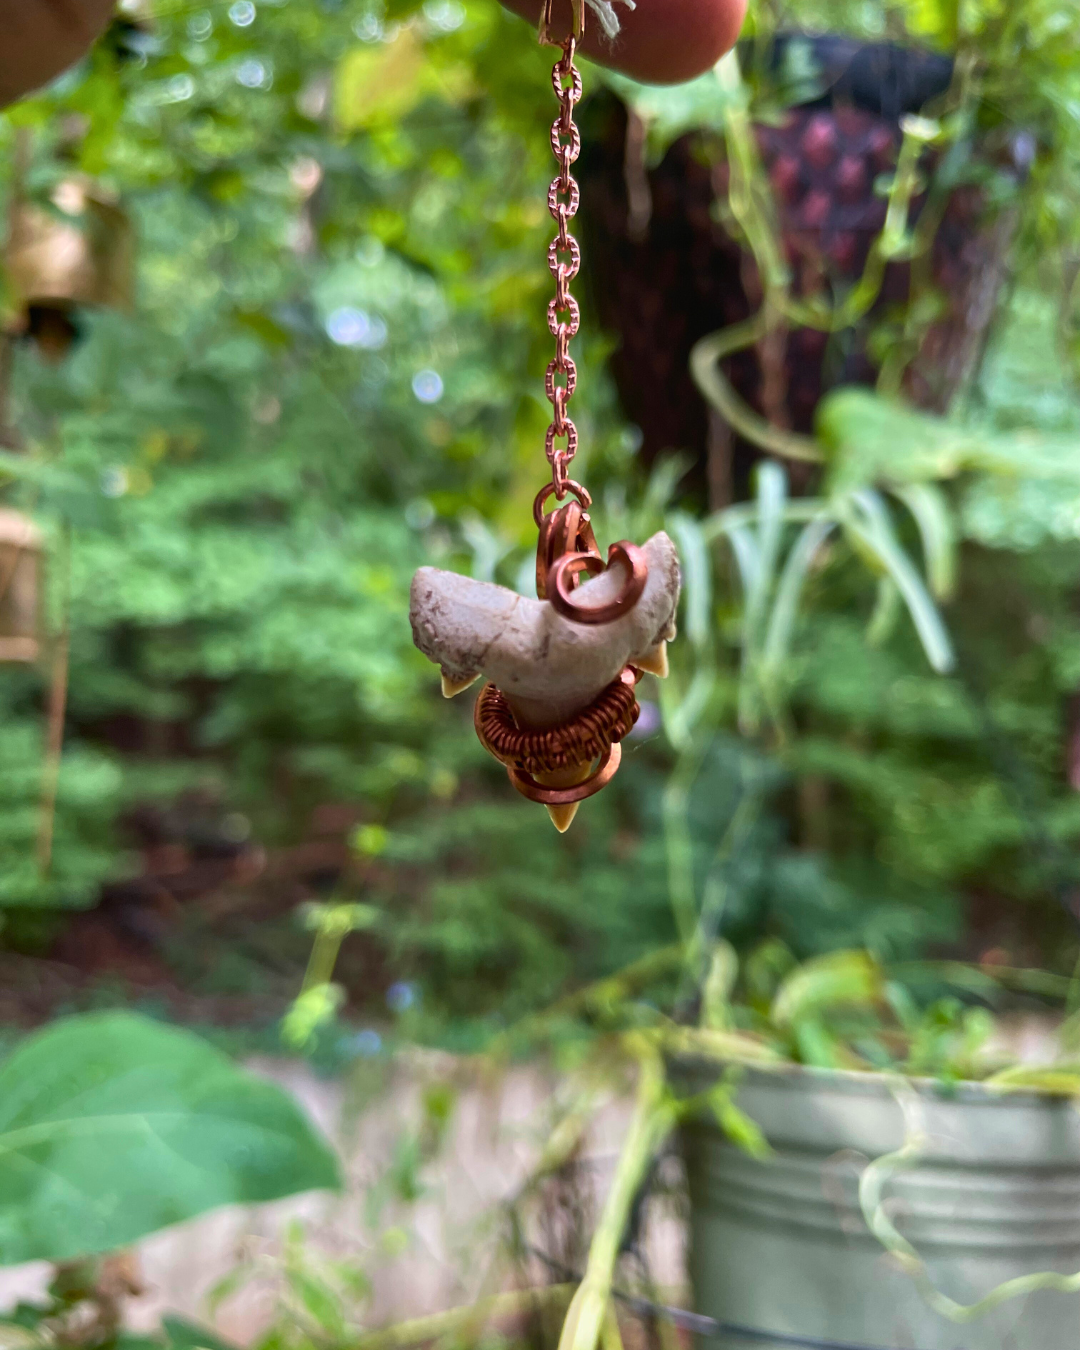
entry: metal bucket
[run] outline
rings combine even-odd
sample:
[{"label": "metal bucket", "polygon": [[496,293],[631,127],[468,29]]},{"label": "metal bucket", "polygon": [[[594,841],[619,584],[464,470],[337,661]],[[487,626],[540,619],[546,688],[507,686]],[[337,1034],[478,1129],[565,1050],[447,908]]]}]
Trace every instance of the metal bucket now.
[{"label": "metal bucket", "polygon": [[[792,1350],[793,1346],[888,1350],[1073,1350],[1080,1345],[1080,1295],[1044,1289],[1006,1302],[975,1322],[957,1323],[931,1308],[915,1283],[870,1233],[858,1201],[858,1178],[868,1162],[899,1149],[907,1139],[904,1112],[886,1079],[871,1075],[792,1068],[777,1072],[749,1071],[738,1090],[738,1106],[760,1125],[776,1153],[769,1161],[756,1161],[730,1144],[716,1126],[703,1119],[686,1129],[685,1142],[691,1209],[691,1274],[698,1310],[724,1328],[700,1344],[730,1350]],[[925,1139],[913,1165],[893,1172],[885,1188],[885,1210],[901,1235],[917,1248],[937,1289],[963,1304],[972,1304],[1009,1279],[1042,1271],[1080,1271],[1080,1115],[1070,1101],[1029,1093],[1003,1095],[970,1083],[950,1090],[922,1081],[913,1085]]]}]

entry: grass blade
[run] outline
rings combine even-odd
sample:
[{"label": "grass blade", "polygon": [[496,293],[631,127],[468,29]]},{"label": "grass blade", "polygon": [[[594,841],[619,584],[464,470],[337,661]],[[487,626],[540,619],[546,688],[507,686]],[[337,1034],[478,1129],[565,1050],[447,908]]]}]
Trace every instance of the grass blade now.
[{"label": "grass blade", "polygon": [[861,490],[850,495],[840,506],[845,525],[859,544],[873,556],[898,587],[932,668],[941,674],[950,671],[956,663],[951,641],[936,605],[917,569],[896,539],[887,510],[878,493],[868,490]]},{"label": "grass blade", "polygon": [[925,483],[914,483],[894,489],[894,495],[904,504],[915,520],[921,538],[926,572],[932,593],[939,599],[948,600],[955,592],[957,568],[957,541],[955,525],[947,497],[938,486]]},{"label": "grass blade", "polygon": [[682,566],[685,632],[694,649],[700,650],[707,645],[709,636],[709,620],[712,603],[712,585],[710,561],[707,544],[700,523],[683,513],[676,513],[671,520],[671,528],[680,552]]},{"label": "grass blade", "polygon": [[747,594],[745,619],[748,645],[756,646],[757,633],[766,611],[775,580],[785,519],[785,508],[787,492],[787,478],[780,466],[771,462],[765,462],[759,467],[757,489],[757,541],[760,564],[753,588]]},{"label": "grass blade", "polygon": [[789,651],[799,603],[809,572],[819,551],[836,527],[836,521],[821,517],[804,528],[789,555],[780,579],[766,634],[763,653],[764,666],[772,668],[779,667],[786,658]]}]

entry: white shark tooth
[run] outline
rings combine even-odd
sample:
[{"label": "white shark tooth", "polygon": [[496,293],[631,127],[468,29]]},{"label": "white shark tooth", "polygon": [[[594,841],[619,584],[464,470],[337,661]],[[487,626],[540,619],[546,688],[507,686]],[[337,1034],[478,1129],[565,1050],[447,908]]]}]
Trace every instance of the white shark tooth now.
[{"label": "white shark tooth", "polygon": [[[547,787],[572,787],[584,782],[592,773],[592,765],[587,763],[568,770],[536,773],[535,777],[538,782]],[[553,824],[560,834],[567,832],[577,813],[581,801],[564,804],[552,805],[547,803],[545,808]]]},{"label": "white shark tooth", "polygon": [[546,810],[557,831],[562,835],[568,831],[577,813],[580,801],[562,805],[546,805]]},{"label": "white shark tooth", "polygon": [[655,647],[643,655],[636,658],[633,663],[637,668],[660,678],[666,678],[669,673],[669,666],[667,652],[667,640],[665,639],[657,643]]},{"label": "white shark tooth", "polygon": [[[523,597],[503,587],[429,567],[419,569],[412,583],[410,615],[416,647],[442,668],[444,688],[462,689],[480,673],[503,691],[520,728],[543,731],[564,724],[588,706],[629,664],[641,667],[643,662],[658,664],[657,651],[672,633],[680,589],[679,557],[670,538],[661,531],[642,546],[649,570],[642,596],[626,614],[606,624],[579,624],[558,614],[549,602]],[[627,579],[627,567],[616,559],[603,574],[585,583],[574,593],[577,606],[600,607],[617,597]]]},{"label": "white shark tooth", "polygon": [[452,699],[472,686],[481,676],[479,672],[473,675],[457,678],[447,675],[444,670],[441,676],[441,687],[444,698]]}]

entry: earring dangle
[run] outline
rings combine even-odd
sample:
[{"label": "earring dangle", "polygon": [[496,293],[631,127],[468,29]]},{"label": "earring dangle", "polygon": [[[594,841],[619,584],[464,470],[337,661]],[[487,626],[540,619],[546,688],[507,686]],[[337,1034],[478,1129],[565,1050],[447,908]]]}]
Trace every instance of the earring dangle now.
[{"label": "earring dangle", "polygon": [[525,797],[544,805],[560,833],[569,828],[580,803],[610,783],[621,762],[621,742],[638,720],[636,685],[644,672],[667,675],[666,643],[674,636],[680,581],[678,556],[670,538],[660,531],[640,547],[624,540],[611,545],[604,561],[590,519],[591,495],[568,474],[578,446],[578,431],[567,410],[577,384],[577,370],[568,348],[580,327],[580,309],[569,288],[581,270],[581,250],[568,228],[580,205],[580,187],[570,171],[582,148],[573,110],[582,97],[582,78],[574,60],[584,31],[585,0],[573,0],[573,30],[558,41],[551,37],[552,0],[545,0],[539,31],[539,42],[562,50],[551,75],[560,110],[549,135],[559,170],[548,191],[548,208],[558,228],[547,254],[556,287],[546,315],[556,350],[545,375],[545,391],[554,411],[544,445],[552,476],[535,497],[533,513],[539,532],[536,561],[536,601],[499,586],[430,567],[420,568],[412,583],[410,618],[416,647],[441,667],[443,695],[451,698],[485,677],[474,711],[475,730],[483,746],[506,767],[511,784]]}]

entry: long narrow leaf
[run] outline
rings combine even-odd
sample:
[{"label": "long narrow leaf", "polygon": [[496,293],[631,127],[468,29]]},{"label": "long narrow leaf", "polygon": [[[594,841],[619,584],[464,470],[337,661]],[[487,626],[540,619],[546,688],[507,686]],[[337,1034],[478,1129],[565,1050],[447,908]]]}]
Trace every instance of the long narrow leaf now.
[{"label": "long narrow leaf", "polygon": [[710,562],[707,545],[700,524],[684,513],[677,513],[672,517],[671,526],[680,551],[682,566],[685,627],[686,635],[693,646],[699,650],[707,645],[709,634],[709,618],[712,605],[712,590]]},{"label": "long narrow leaf", "polygon": [[879,576],[877,597],[866,632],[867,642],[874,647],[884,644],[893,632],[903,606],[901,594],[892,576],[888,574]]},{"label": "long narrow leaf", "polygon": [[894,489],[894,495],[903,503],[914,518],[920,534],[926,571],[931,590],[936,597],[944,600],[950,598],[955,590],[957,566],[957,539],[955,525],[946,495],[939,486],[926,483],[913,483]]},{"label": "long narrow leaf", "polygon": [[761,465],[758,473],[757,498],[758,511],[757,532],[760,566],[754,587],[747,595],[745,624],[748,645],[754,648],[760,625],[763,621],[775,578],[784,526],[784,513],[787,491],[787,477],[778,464],[767,461]]},{"label": "long narrow leaf", "polygon": [[[758,505],[756,500],[725,508],[706,517],[701,525],[707,542],[711,542],[740,527],[754,524],[758,516]],[[806,524],[821,514],[828,504],[825,499],[814,497],[804,497],[788,500],[785,505],[783,514],[785,524]]]},{"label": "long narrow leaf", "polygon": [[660,681],[660,706],[665,732],[674,747],[681,751],[689,746],[697,723],[710,704],[716,683],[715,669],[707,666],[696,671],[688,689],[681,699],[676,698],[672,681]]},{"label": "long narrow leaf", "polygon": [[667,456],[657,461],[650,474],[645,493],[644,510],[651,517],[662,516],[672,502],[679,482],[693,463],[689,456],[681,453]]},{"label": "long narrow leaf", "polygon": [[836,520],[822,517],[806,526],[791,550],[781,576],[769,621],[763,652],[765,666],[777,666],[784,661],[789,651],[798,605],[811,567],[820,549],[836,527]]},{"label": "long narrow leaf", "polygon": [[936,605],[917,569],[896,539],[887,510],[879,494],[870,490],[861,490],[840,501],[840,510],[844,513],[845,524],[855,538],[895,581],[914,624],[931,666],[941,674],[953,669],[955,660],[951,641]]},{"label": "long narrow leaf", "polygon": [[749,525],[740,525],[729,529],[728,535],[739,572],[744,592],[744,600],[758,587],[761,568],[760,552],[755,535]]}]

